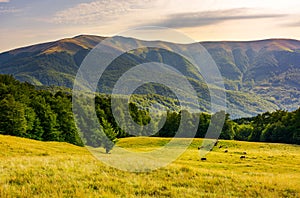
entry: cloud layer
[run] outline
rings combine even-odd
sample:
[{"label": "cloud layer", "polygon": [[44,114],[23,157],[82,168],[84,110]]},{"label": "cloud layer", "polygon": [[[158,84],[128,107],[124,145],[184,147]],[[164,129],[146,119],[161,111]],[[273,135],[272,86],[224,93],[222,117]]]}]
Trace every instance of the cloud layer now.
[{"label": "cloud layer", "polygon": [[209,25],[216,24],[227,21],[236,20],[256,19],[273,18],[277,18],[286,16],[287,15],[279,14],[248,14],[246,13],[250,10],[244,8],[241,8],[237,9],[233,9],[213,11],[186,13],[173,14],[168,16],[164,19],[155,23],[149,24],[147,25],[163,26],[173,28],[177,28],[198,27],[205,26]]},{"label": "cloud layer", "polygon": [[100,22],[104,23],[108,21],[111,21],[129,13],[137,11],[143,9],[148,8],[151,3],[156,0],[139,0],[141,1],[133,0],[104,0],[100,1],[96,1],[89,3],[82,3],[70,8],[56,13],[52,21],[55,23],[80,24],[91,24],[95,23]]}]

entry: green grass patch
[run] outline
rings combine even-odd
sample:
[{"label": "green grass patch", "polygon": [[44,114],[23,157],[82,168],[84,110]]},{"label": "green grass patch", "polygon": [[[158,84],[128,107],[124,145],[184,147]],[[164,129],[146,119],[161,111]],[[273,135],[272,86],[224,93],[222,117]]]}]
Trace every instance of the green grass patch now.
[{"label": "green grass patch", "polygon": [[[51,142],[42,142],[20,138],[0,135],[0,197],[273,197],[296,197],[300,195],[300,146],[281,144],[255,143],[232,141],[219,141],[218,147],[214,148],[206,157],[206,161],[200,161],[198,147],[202,144],[202,139],[195,139],[185,153],[174,162],[165,167],[152,172],[140,173],[133,173],[121,171],[107,166],[97,160],[84,148],[65,143]],[[152,138],[140,137],[122,139],[118,142],[119,146],[139,152],[144,152],[159,148],[169,142],[169,138]],[[240,159],[240,155],[245,155],[246,159]],[[225,148],[228,152],[224,152]]]}]

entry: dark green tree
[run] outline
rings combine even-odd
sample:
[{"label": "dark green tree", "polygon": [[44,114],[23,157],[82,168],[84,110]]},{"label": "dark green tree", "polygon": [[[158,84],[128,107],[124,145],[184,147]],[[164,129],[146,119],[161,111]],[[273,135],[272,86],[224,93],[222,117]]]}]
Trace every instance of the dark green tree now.
[{"label": "dark green tree", "polygon": [[76,145],[83,146],[83,143],[80,137],[75,124],[72,110],[71,105],[72,105],[67,97],[66,97],[61,94],[57,95],[56,93],[56,98],[52,105],[52,110],[57,114],[56,119],[57,125],[56,129],[60,132],[60,136],[58,140],[71,143]]},{"label": "dark green tree", "polygon": [[58,130],[57,129],[57,124],[56,120],[57,116],[56,114],[51,108],[50,104],[46,102],[45,97],[42,97],[42,95],[39,95],[32,100],[31,106],[35,111],[37,115],[40,120],[40,125],[43,129],[42,139],[46,141],[59,141],[60,139],[60,135]]},{"label": "dark green tree", "polygon": [[27,124],[25,116],[25,106],[21,103],[17,102],[12,95],[7,95],[5,98],[0,101],[0,133],[6,135],[11,135],[15,136],[26,137],[26,132]]},{"label": "dark green tree", "polygon": [[226,114],[224,124],[222,131],[220,135],[220,139],[223,139],[230,140],[234,139],[235,135],[236,125],[229,117],[229,114]]},{"label": "dark green tree", "polygon": [[111,151],[118,139],[117,138],[117,134],[112,126],[106,119],[102,118],[102,129],[105,134],[107,138],[103,138],[103,145],[106,150],[106,153],[109,153]]}]

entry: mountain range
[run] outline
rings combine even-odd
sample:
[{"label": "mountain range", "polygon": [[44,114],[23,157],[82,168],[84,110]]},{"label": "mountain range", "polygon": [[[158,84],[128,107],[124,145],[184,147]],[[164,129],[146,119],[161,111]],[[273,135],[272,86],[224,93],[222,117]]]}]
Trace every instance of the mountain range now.
[{"label": "mountain range", "polygon": [[[300,101],[300,41],[289,39],[269,39],[267,40],[240,42],[235,41],[233,42],[226,41],[222,42],[201,42],[200,44],[205,47],[216,63],[223,77],[226,89],[228,112],[234,117],[245,117],[268,111],[273,111],[277,109],[295,110],[299,107]],[[5,74],[11,74],[17,79],[21,81],[26,81],[37,86],[48,86],[52,85],[72,88],[74,79],[79,68],[83,60],[90,51],[106,37],[87,35],[81,35],[73,38],[68,38],[52,42],[34,45],[0,53],[0,73]],[[190,64],[181,57],[161,49],[150,49],[133,54],[125,54],[116,59],[102,80],[99,81],[99,90],[105,92],[110,92],[109,87],[118,80],[122,73],[135,65],[142,63],[145,57],[150,61],[172,64],[183,72],[197,89],[199,95],[207,95],[207,88],[201,77],[192,68]],[[200,101],[204,111],[209,109],[208,98],[204,96]],[[155,90],[159,94],[167,91],[154,85],[147,87],[150,90]]]}]

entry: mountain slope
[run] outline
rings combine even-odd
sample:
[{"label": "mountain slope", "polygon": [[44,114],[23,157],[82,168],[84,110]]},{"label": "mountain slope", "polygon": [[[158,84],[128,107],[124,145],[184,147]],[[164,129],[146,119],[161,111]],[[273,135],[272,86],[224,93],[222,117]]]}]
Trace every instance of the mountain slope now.
[{"label": "mountain slope", "polygon": [[[300,41],[285,39],[269,39],[269,40],[242,42],[205,42],[201,43],[209,52],[217,64],[224,79],[227,95],[229,112],[233,117],[248,116],[254,115],[261,112],[270,111],[281,108],[291,110],[296,109],[300,103]],[[82,35],[73,38],[69,38],[43,44],[35,45],[6,52],[0,54],[0,73],[9,74],[13,74],[19,81],[27,81],[36,85],[54,85],[72,87],[74,78],[81,63],[84,58],[90,50],[105,38],[97,36]],[[209,100],[207,87],[201,76],[194,70],[188,62],[181,57],[173,53],[160,49],[147,49],[130,54],[125,54],[116,59],[99,83],[99,89],[104,92],[109,92],[112,86],[124,72],[134,66],[145,62],[145,56],[148,61],[162,62],[174,66],[186,75],[198,92],[199,96],[204,96],[200,100],[204,110],[209,110]],[[165,94],[165,90],[154,85],[150,85],[146,88],[151,92],[155,91],[161,94]]]},{"label": "mountain slope", "polygon": [[81,62],[88,52],[103,39],[103,37],[93,36],[83,36],[85,35],[67,39],[63,39],[58,41],[21,48],[0,54],[0,72],[4,74],[13,74],[18,80],[25,81],[38,85],[54,85],[72,87],[74,76],[75,76]]},{"label": "mountain slope", "polygon": [[281,108],[290,110],[295,109],[299,106],[300,102],[300,42],[296,40],[282,39],[272,39],[267,40],[248,42],[239,42],[203,43],[216,62],[225,80],[227,89],[257,94],[277,105]]}]

